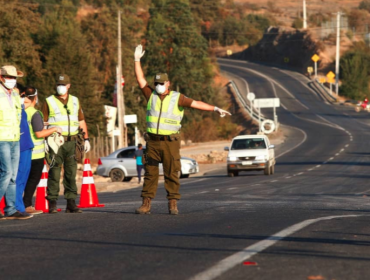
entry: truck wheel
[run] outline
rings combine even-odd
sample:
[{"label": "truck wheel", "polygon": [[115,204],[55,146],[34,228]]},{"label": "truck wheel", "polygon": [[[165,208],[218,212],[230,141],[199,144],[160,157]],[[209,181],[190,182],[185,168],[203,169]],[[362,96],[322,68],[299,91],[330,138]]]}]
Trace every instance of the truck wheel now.
[{"label": "truck wheel", "polygon": [[267,166],[264,170],[264,175],[270,175],[270,170],[271,170],[269,166]]},{"label": "truck wheel", "polygon": [[238,171],[234,171],[234,176],[239,176],[239,172]]},{"label": "truck wheel", "polygon": [[181,171],[180,176],[180,178],[189,178],[189,174],[183,174]]},{"label": "truck wheel", "polygon": [[228,177],[234,177],[234,172],[228,171]]},{"label": "truck wheel", "polygon": [[122,182],[124,180],[125,176],[124,172],[120,169],[119,169],[115,168],[117,169],[112,169],[110,173],[110,177],[113,183],[114,182]]},{"label": "truck wheel", "polygon": [[274,175],[274,165],[272,165],[270,171],[271,176],[273,173]]}]

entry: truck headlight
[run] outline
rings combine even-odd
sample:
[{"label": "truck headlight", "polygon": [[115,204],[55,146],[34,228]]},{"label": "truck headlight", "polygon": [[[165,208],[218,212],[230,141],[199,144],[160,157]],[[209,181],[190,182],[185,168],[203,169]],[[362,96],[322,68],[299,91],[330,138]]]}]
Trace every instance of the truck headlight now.
[{"label": "truck headlight", "polygon": [[227,160],[230,161],[236,161],[237,159],[237,157],[228,157]]},{"label": "truck headlight", "polygon": [[268,158],[264,155],[260,155],[256,156],[255,160],[258,161],[266,161],[267,159]]}]

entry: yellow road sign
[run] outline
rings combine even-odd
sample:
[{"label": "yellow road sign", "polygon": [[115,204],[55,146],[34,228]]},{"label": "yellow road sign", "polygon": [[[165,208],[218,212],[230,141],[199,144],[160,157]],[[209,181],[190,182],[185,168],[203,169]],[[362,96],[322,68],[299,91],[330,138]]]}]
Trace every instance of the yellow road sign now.
[{"label": "yellow road sign", "polygon": [[311,59],[315,62],[316,62],[321,59],[320,58],[317,54],[316,54],[314,55],[313,55]]},{"label": "yellow road sign", "polygon": [[308,73],[312,73],[313,71],[313,67],[307,67],[307,71]]},{"label": "yellow road sign", "polygon": [[326,77],[329,79],[333,79],[335,76],[335,74],[331,71],[327,73]]},{"label": "yellow road sign", "polygon": [[330,83],[335,83],[335,79],[333,78],[327,78],[327,82]]},{"label": "yellow road sign", "polygon": [[320,84],[321,83],[325,83],[326,82],[326,78],[324,77],[323,77],[319,79]]}]

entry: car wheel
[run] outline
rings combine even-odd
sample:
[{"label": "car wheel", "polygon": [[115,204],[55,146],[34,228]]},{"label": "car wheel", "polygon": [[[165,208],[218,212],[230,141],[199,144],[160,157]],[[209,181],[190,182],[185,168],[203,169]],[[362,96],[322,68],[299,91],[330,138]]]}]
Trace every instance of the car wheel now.
[{"label": "car wheel", "polygon": [[275,165],[271,166],[270,173],[271,175],[274,174],[274,166]]},{"label": "car wheel", "polygon": [[234,176],[238,176],[239,174],[238,170],[237,172],[236,170],[234,173]]},{"label": "car wheel", "polygon": [[131,181],[132,177],[125,177],[123,181],[127,182]]},{"label": "car wheel", "polygon": [[228,172],[228,177],[234,177],[234,172]]},{"label": "car wheel", "polygon": [[189,175],[191,174],[183,174],[181,171],[180,176],[180,178],[189,178]]},{"label": "car wheel", "polygon": [[120,169],[119,169],[115,168],[117,169],[112,169],[110,173],[110,177],[113,183],[114,182],[121,182],[125,179],[125,175],[123,171]]},{"label": "car wheel", "polygon": [[271,170],[269,166],[267,166],[264,170],[264,175],[270,175],[270,170]]}]

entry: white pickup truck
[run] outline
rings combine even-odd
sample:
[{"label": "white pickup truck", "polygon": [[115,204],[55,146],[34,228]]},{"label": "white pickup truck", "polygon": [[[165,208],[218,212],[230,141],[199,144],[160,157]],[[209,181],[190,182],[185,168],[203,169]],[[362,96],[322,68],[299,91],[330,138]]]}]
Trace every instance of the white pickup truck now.
[{"label": "white pickup truck", "polygon": [[237,176],[240,171],[264,171],[264,175],[269,175],[274,174],[274,167],[276,162],[275,160],[274,145],[270,145],[270,141],[266,135],[241,135],[236,137],[232,140],[230,148],[225,146],[225,151],[228,151],[227,164],[227,173],[229,177]]}]

